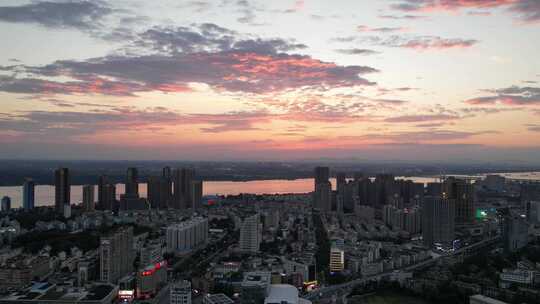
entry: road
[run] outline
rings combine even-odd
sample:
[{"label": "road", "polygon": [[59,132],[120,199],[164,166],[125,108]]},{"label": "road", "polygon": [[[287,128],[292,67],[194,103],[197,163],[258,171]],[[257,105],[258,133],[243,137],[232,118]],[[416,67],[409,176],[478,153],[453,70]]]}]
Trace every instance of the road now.
[{"label": "road", "polygon": [[462,248],[453,252],[448,253],[444,255],[437,255],[432,258],[413,265],[408,266],[403,268],[385,272],[375,275],[356,279],[345,283],[323,287],[302,296],[304,298],[310,300],[316,300],[331,297],[333,294],[342,292],[361,284],[371,281],[379,280],[384,277],[389,275],[396,271],[401,271],[410,272],[430,264],[435,264],[439,259],[456,255],[481,248],[493,242],[497,241],[500,237],[499,236],[481,241]]}]

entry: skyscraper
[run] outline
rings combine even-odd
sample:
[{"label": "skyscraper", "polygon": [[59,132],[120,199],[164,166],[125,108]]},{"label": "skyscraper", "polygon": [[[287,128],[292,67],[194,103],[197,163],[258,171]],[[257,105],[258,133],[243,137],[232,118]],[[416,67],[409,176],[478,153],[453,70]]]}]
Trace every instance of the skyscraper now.
[{"label": "skyscraper", "polygon": [[105,210],[108,208],[105,208],[105,187],[107,184],[107,178],[105,175],[101,175],[100,177],[99,175],[97,186],[98,190],[98,194],[97,203],[99,209]]},{"label": "skyscraper", "polygon": [[88,212],[89,211],[94,211],[95,207],[94,194],[94,185],[90,185],[88,184],[83,186],[83,209]]},{"label": "skyscraper", "polygon": [[133,227],[122,227],[111,234],[100,238],[100,274],[100,280],[103,282],[115,283],[122,277],[128,274],[133,268]]},{"label": "skyscraper", "polygon": [[133,198],[138,198],[139,196],[138,183],[138,172],[137,168],[131,167],[127,169],[126,177],[125,192],[126,197]]},{"label": "skyscraper", "polygon": [[262,238],[262,229],[259,219],[259,214],[256,214],[249,217],[245,218],[242,224],[240,231],[240,238],[239,243],[240,251],[247,253],[256,253],[259,251]]},{"label": "skyscraper", "polygon": [[201,209],[202,205],[203,186],[203,182],[200,180],[193,180],[191,183],[191,193],[192,197],[191,200],[192,204],[191,208],[195,210]]},{"label": "skyscraper", "polygon": [[422,231],[424,246],[431,247],[435,246],[448,249],[448,248],[452,248],[455,235],[455,200],[446,198],[443,194],[443,196],[425,196],[422,208]]},{"label": "skyscraper", "polygon": [[69,172],[68,168],[60,168],[55,171],[55,209],[57,213],[63,214],[66,207],[65,206],[70,204],[70,181]]},{"label": "skyscraper", "polygon": [[172,175],[171,168],[169,167],[164,167],[163,170],[162,177],[161,192],[160,197],[161,201],[160,208],[165,209],[169,207],[172,203],[173,196],[172,191]]},{"label": "skyscraper", "polygon": [[503,234],[504,250],[508,253],[512,253],[517,251],[526,246],[528,242],[528,231],[529,225],[524,215],[517,214],[507,209],[502,217],[502,230]]},{"label": "skyscraper", "polygon": [[328,212],[331,211],[332,195],[332,188],[331,184],[329,180],[329,167],[315,167],[314,178],[315,188],[313,194],[313,208],[317,209],[324,212]]},{"label": "skyscraper", "polygon": [[314,178],[315,186],[320,183],[323,183],[329,181],[329,175],[330,177],[329,168],[327,167],[316,167],[315,170],[315,174]]},{"label": "skyscraper", "polygon": [[99,207],[103,210],[113,210],[117,209],[116,196],[116,188],[115,184],[110,183],[106,183],[102,186],[102,190],[101,194],[102,198],[102,202]]},{"label": "skyscraper", "polygon": [[27,211],[33,209],[35,204],[34,200],[35,190],[35,185],[33,181],[34,180],[28,179],[24,182],[23,187],[23,209]]},{"label": "skyscraper", "polygon": [[186,168],[174,170],[173,176],[174,186],[174,202],[173,207],[177,209],[184,209],[191,208],[192,204],[192,188],[191,184],[193,180],[196,172],[192,169]]},{"label": "skyscraper", "polygon": [[339,172],[336,175],[336,189],[339,195],[340,194],[344,194],[345,188],[345,186],[347,182],[345,173]]},{"label": "skyscraper", "polygon": [[9,212],[11,208],[11,201],[10,197],[6,196],[4,196],[1,200],[1,206],[0,210],[3,212]]},{"label": "skyscraper", "polygon": [[160,207],[161,205],[162,200],[161,196],[162,192],[162,178],[160,177],[152,176],[148,178],[147,187],[147,195],[148,201],[151,207],[151,208],[156,209]]},{"label": "skyscraper", "polygon": [[457,179],[453,177],[449,177],[443,182],[442,186],[442,190],[445,195],[450,199],[454,199],[456,203],[455,204],[456,211],[455,212],[456,219],[456,223],[462,224],[466,223],[470,223],[474,222],[475,218],[475,202],[476,200],[475,185],[467,181],[468,180]]}]

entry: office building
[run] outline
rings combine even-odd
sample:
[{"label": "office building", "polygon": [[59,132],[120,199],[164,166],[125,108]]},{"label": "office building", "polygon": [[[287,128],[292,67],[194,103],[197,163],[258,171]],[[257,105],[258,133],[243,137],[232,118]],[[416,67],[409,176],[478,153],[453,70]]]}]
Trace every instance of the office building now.
[{"label": "office building", "polygon": [[83,188],[83,209],[88,212],[89,211],[93,211],[95,210],[94,191],[94,185],[84,185]]},{"label": "office building", "polygon": [[171,284],[170,289],[170,299],[169,303],[172,304],[190,304],[192,303],[191,294],[192,293],[191,286],[191,282],[190,282],[186,280],[182,280],[182,281],[175,282]]},{"label": "office building", "polygon": [[183,254],[188,253],[200,246],[205,245],[208,240],[208,219],[200,217],[196,217],[191,219],[191,220],[168,226],[166,231],[167,243],[167,251],[179,254]]},{"label": "office building", "polygon": [[340,272],[344,270],[345,264],[345,263],[344,240],[332,240],[330,251],[329,260],[329,268],[330,272]]},{"label": "office building", "polygon": [[241,291],[240,304],[263,304],[268,294],[271,282],[271,272],[262,272],[250,272],[244,273],[244,278],[241,284]]},{"label": "office building", "polygon": [[241,252],[250,253],[255,253],[259,252],[260,246],[262,239],[262,226],[259,218],[259,214],[255,214],[244,219],[241,226],[240,233],[239,248]]},{"label": "office building", "polygon": [[1,200],[1,206],[0,210],[3,212],[9,212],[11,208],[11,201],[10,197],[6,196],[4,196]]},{"label": "office building", "polygon": [[128,274],[131,273],[133,266],[133,227],[123,227],[108,235],[100,238],[100,280],[103,282],[116,283],[119,279]]},{"label": "office building", "polygon": [[26,179],[23,185],[23,209],[27,211],[33,209],[35,204],[35,184],[33,180],[29,179]]},{"label": "office building", "polygon": [[64,214],[65,205],[70,205],[70,179],[69,172],[68,168],[60,168],[55,171],[55,208],[56,212],[60,214]]},{"label": "office building", "polygon": [[434,246],[438,248],[445,249],[453,248],[453,241],[455,237],[455,200],[437,196],[425,196],[422,208],[422,233],[424,245],[430,248]]}]

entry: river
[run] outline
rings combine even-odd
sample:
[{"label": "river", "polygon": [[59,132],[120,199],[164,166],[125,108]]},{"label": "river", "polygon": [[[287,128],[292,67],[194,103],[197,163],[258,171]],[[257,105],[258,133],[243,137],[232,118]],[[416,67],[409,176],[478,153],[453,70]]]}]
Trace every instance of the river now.
[{"label": "river", "polygon": [[[313,191],[313,179],[307,177],[306,179],[284,180],[274,180],[238,181],[205,181],[203,188],[203,195],[235,195],[241,193],[266,194],[301,193],[305,193]],[[35,188],[35,206],[45,206],[54,205],[54,186],[50,185],[37,185]],[[0,197],[7,196],[11,197],[11,204],[12,208],[19,208],[22,204],[22,186],[4,186],[0,188]],[[508,178],[521,179],[527,180],[530,179],[540,180],[540,172],[519,172],[515,173],[501,173]],[[71,202],[77,204],[82,201],[82,185],[75,185],[71,187]],[[415,182],[424,183],[438,181],[438,177],[396,177],[399,179],[409,179]],[[139,183],[139,192],[141,196],[146,197],[147,191],[147,187],[146,183]],[[117,197],[124,192],[124,184],[117,184]],[[330,180],[335,188],[335,179]],[[480,177],[485,175],[483,173],[473,177]],[[95,198],[97,198],[97,186]]]}]

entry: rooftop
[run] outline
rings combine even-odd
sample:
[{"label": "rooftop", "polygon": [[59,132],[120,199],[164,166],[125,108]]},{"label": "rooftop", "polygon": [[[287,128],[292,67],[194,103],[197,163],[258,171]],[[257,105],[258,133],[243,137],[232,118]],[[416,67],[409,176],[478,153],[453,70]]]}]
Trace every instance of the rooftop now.
[{"label": "rooftop", "polygon": [[270,286],[268,295],[265,300],[264,304],[286,304],[284,303],[292,304],[296,304],[299,302],[298,291],[294,286],[285,284],[274,284]]}]

